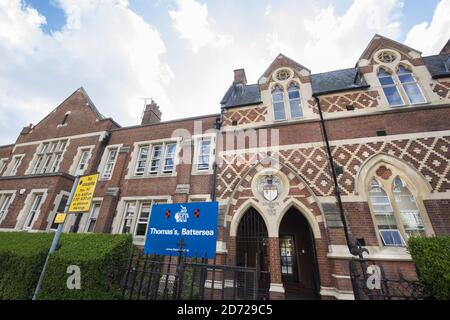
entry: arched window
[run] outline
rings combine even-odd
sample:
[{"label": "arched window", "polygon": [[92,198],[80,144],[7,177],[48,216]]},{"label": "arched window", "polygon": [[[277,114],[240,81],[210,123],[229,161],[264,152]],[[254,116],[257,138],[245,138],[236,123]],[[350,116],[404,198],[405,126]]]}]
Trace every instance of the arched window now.
[{"label": "arched window", "polygon": [[299,118],[303,116],[302,106],[301,105],[300,94],[299,89],[296,83],[292,82],[289,86],[288,91],[289,102],[290,108],[291,117],[294,118]]},{"label": "arched window", "polygon": [[411,193],[404,182],[398,177],[396,177],[393,182],[393,192],[396,204],[400,215],[404,230],[407,236],[425,236],[425,229],[423,221],[420,215],[420,212],[416,202],[415,197]]},{"label": "arched window", "polygon": [[389,72],[382,68],[380,68],[378,74],[378,78],[381,85],[383,89],[385,95],[388,101],[389,105],[393,106],[397,106],[405,104],[404,103],[399,92],[394,80],[392,76]]},{"label": "arched window", "polygon": [[284,102],[284,98],[283,91],[281,87],[277,85],[272,92],[272,99],[274,115],[274,119],[275,121],[284,120],[286,119],[285,107]]},{"label": "arched window", "polygon": [[411,104],[415,104],[422,103],[426,102],[426,101],[416,81],[416,80],[411,71],[400,65],[397,71],[397,75],[402,86]]},{"label": "arched window", "polygon": [[398,227],[394,213],[394,210],[387,194],[383,188],[380,185],[378,181],[374,179],[371,183],[369,193],[371,205],[379,233],[384,245],[389,246],[404,246],[405,243]]},{"label": "arched window", "polygon": [[[388,246],[405,246],[405,240],[412,236],[424,236],[431,233],[431,226],[428,225],[430,229],[428,233],[427,232],[423,214],[419,208],[417,200],[408,187],[404,179],[396,175],[392,175],[388,178],[382,178],[378,180],[373,177],[370,184],[368,193],[370,200],[370,204],[377,230],[383,245]],[[391,173],[391,168],[387,170]]]}]

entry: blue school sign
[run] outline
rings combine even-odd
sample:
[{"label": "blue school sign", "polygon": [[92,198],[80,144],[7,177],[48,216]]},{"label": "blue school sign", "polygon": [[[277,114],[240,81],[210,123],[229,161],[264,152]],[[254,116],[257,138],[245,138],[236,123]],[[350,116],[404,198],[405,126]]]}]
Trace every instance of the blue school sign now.
[{"label": "blue school sign", "polygon": [[196,256],[201,257],[214,258],[216,249],[218,210],[218,202],[194,202],[190,203],[162,204],[153,205],[147,232],[146,242],[144,248],[144,253],[149,254],[174,255],[179,255],[179,244],[182,239],[184,243],[184,250],[187,256],[193,257]]}]

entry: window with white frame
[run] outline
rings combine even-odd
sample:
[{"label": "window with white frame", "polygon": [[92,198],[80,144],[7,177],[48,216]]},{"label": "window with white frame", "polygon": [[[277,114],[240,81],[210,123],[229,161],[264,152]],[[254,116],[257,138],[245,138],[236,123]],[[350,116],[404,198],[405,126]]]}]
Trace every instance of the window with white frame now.
[{"label": "window with white frame", "polygon": [[113,171],[117,157],[118,153],[118,149],[116,146],[115,148],[111,148],[107,149],[107,155],[106,160],[101,177],[103,179],[110,179],[112,176]]},{"label": "window with white frame", "polygon": [[121,223],[120,228],[120,233],[132,234],[136,237],[140,238],[144,238],[146,235],[148,224],[150,217],[151,209],[154,204],[162,203],[166,203],[168,201],[164,199],[158,199],[156,200],[130,201],[126,201]]},{"label": "window with white frame", "polygon": [[384,68],[380,68],[378,72],[378,78],[383,90],[389,105],[394,106],[399,106],[404,104],[403,99],[402,99],[396,84],[394,80],[392,75],[385,69]]},{"label": "window with white frame", "polygon": [[88,220],[86,224],[86,232],[93,232],[98,218],[101,206],[101,203],[97,202],[93,202],[93,203],[90,210]]},{"label": "window with white frame", "polygon": [[0,194],[0,222],[5,217],[9,208],[9,207],[11,204],[13,196],[13,194],[10,194],[6,193],[4,194]]},{"label": "window with white frame", "polygon": [[5,171],[4,176],[15,176],[23,158],[23,155],[15,155],[17,156],[13,156],[11,161],[6,170]]},{"label": "window with white frame", "polygon": [[288,90],[288,94],[290,110],[290,114],[292,118],[300,118],[303,116],[303,112],[301,103],[300,94],[298,86],[295,82],[293,82],[289,85]]},{"label": "window with white frame", "polygon": [[41,194],[35,194],[33,197],[32,205],[30,207],[29,211],[25,220],[25,223],[22,229],[29,230],[32,228],[34,220],[38,211],[40,208],[43,197],[43,195]]},{"label": "window with white frame", "polygon": [[86,169],[88,160],[90,153],[90,149],[82,149],[78,164],[75,172],[75,176],[84,174],[84,173]]},{"label": "window with white frame", "polygon": [[425,236],[425,226],[415,198],[411,193],[403,180],[397,176],[391,181],[383,181],[383,185],[379,180],[373,179],[370,186],[369,193],[371,206],[377,226],[378,232],[382,241],[384,246],[405,246],[405,239],[411,236]]},{"label": "window with white frame", "polygon": [[169,174],[173,173],[175,169],[176,155],[177,144],[174,142],[164,142],[160,143],[144,145],[140,145],[134,173],[135,176],[148,176],[164,174]]},{"label": "window with white frame", "polygon": [[405,93],[411,104],[417,104],[426,102],[421,90],[414,76],[411,71],[405,68],[404,66],[400,65],[397,70],[397,75],[400,82]]},{"label": "window with white frame", "polygon": [[378,72],[378,78],[388,102],[390,106],[401,106],[405,104],[405,101],[411,104],[418,104],[427,102],[420,87],[411,71],[402,65],[399,65],[395,75],[386,68],[380,68]]},{"label": "window with white frame", "polygon": [[283,89],[278,85],[276,85],[273,90],[272,93],[272,102],[273,106],[274,120],[276,121],[285,120],[286,118]]},{"label": "window with white frame", "polygon": [[33,169],[31,173],[36,174],[53,173],[57,171],[62,158],[62,155],[66,146],[67,141],[64,140],[60,141],[47,142],[42,144],[38,152],[37,157]]},{"label": "window with white frame", "polygon": [[2,173],[6,166],[7,160],[8,159],[0,159],[0,174]]},{"label": "window with white frame", "polygon": [[197,145],[196,160],[195,164],[196,166],[196,170],[200,172],[203,171],[210,171],[213,160],[213,155],[214,151],[213,144],[213,138],[211,137],[202,137],[197,140]]}]

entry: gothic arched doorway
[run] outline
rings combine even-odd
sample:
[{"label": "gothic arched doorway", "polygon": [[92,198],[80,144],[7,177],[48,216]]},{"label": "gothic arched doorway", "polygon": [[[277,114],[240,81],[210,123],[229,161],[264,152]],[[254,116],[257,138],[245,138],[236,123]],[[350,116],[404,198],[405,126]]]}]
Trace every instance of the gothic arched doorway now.
[{"label": "gothic arched doorway", "polygon": [[238,266],[256,268],[258,275],[258,289],[261,293],[267,291],[270,284],[269,266],[268,257],[268,233],[266,225],[260,214],[251,206],[242,217],[237,228],[236,241],[236,263]]},{"label": "gothic arched doorway", "polygon": [[281,265],[281,270],[283,285],[287,299],[314,299],[318,297],[318,289],[319,285],[318,272],[313,233],[309,224],[305,217],[296,209],[292,207],[285,214],[280,224],[279,233],[279,238]]}]

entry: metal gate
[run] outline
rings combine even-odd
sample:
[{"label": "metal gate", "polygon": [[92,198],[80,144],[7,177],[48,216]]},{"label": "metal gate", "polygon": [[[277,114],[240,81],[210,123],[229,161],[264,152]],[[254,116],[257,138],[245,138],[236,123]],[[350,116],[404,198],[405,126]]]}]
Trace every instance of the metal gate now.
[{"label": "metal gate", "polygon": [[362,259],[352,258],[349,263],[351,282],[356,300],[421,300],[430,299],[430,294],[422,284],[414,280],[409,280],[405,278],[400,270],[397,271],[399,277],[387,276],[382,265],[377,264],[373,261]]},{"label": "metal gate", "polygon": [[256,268],[236,266],[231,266],[224,264],[217,264],[213,261],[209,261],[205,258],[187,258],[181,254],[177,256],[168,256],[146,255],[138,250],[131,258],[126,269],[122,273],[122,278],[120,282],[120,289],[115,293],[116,299],[137,300],[228,300],[254,300],[263,298],[258,283],[258,273]]},{"label": "metal gate", "polygon": [[[241,219],[237,230],[236,243],[236,263],[238,266],[255,269],[257,274],[257,285],[260,292],[260,297],[264,299],[268,299],[268,293],[270,285],[270,276],[268,262],[268,232],[264,221],[259,213],[253,208],[249,208]],[[238,279],[241,281],[250,281],[247,279]]]}]

